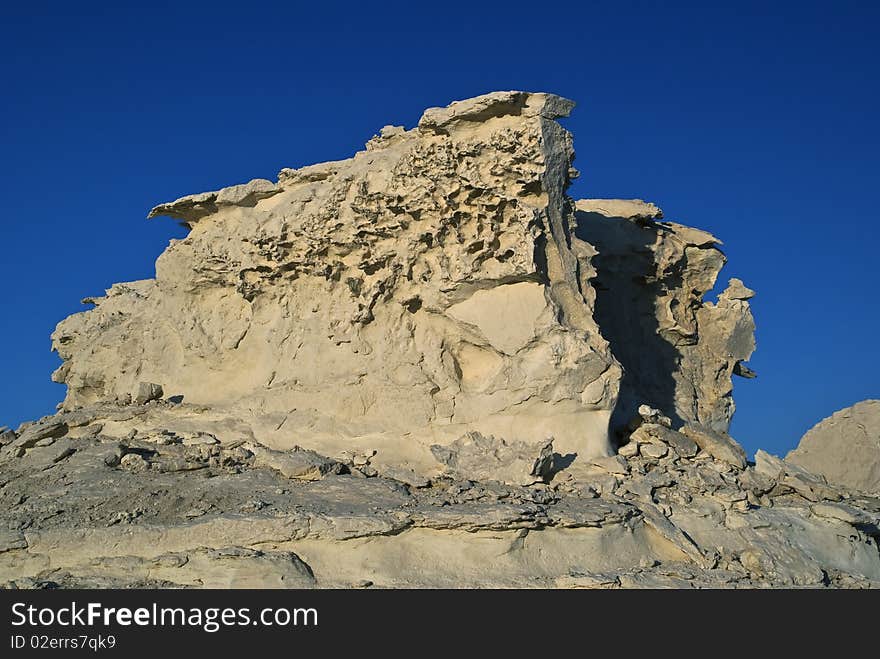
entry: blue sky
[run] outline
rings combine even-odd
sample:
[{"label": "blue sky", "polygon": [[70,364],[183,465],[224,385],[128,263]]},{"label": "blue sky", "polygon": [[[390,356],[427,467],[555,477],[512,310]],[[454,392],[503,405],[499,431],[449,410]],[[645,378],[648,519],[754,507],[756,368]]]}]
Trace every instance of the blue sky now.
[{"label": "blue sky", "polygon": [[758,324],[758,350],[751,362],[759,379],[736,382],[737,412],[731,432],[752,452],[759,447],[784,454],[814,422],[860,399],[880,396],[877,193],[880,170],[878,4],[869,2],[689,3],[664,2],[450,3],[185,3],[6,3],[0,22],[0,68],[5,86],[0,112],[2,160],[4,320],[0,325],[0,424],[11,425],[52,412],[64,389],[48,379],[60,360],[49,352],[49,334],[60,319],[83,308],[78,301],[118,282],[153,276],[155,259],[178,230],[171,220],[144,220],[154,203],[259,177],[273,178],[279,169],[349,156],[386,123],[413,126],[424,108],[498,89],[548,90],[576,100],[579,106],[565,124],[574,134],[580,178],[570,192],[575,197],[641,197],[661,205],[667,218],[711,231],[722,239],[730,261],[722,276],[738,276],[759,293],[752,303]]}]

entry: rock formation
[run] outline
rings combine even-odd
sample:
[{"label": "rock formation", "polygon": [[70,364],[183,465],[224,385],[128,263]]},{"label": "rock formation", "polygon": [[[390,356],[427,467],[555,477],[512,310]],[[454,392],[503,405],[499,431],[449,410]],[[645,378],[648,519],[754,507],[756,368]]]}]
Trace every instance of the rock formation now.
[{"label": "rock formation", "polygon": [[714,303],[702,301],[725,261],[714,236],[660,219],[660,211],[651,204],[612,200],[573,201],[564,193],[574,172],[571,135],[554,120],[569,113],[573,103],[552,95],[504,91],[426,111],[415,130],[387,126],[351,159],[280,172],[278,183],[258,180],[156,206],[149,216],[171,215],[191,229],[187,239],[173,242],[157,262],[156,279],[113,285],[105,297],[87,299],[97,308],[64,320],[53,335],[53,345],[65,362],[53,376],[68,387],[65,409],[139,395],[140,382],[161,383],[167,393],[248,421],[256,440],[281,450],[297,444],[326,452],[379,449],[379,461],[430,473],[440,468],[430,447],[450,444],[472,431],[540,449],[551,438],[556,451],[585,459],[612,454],[615,437],[608,432],[628,422],[641,402],[661,409],[679,423],[692,421],[725,432],[733,410],[731,376],[754,348],[747,290],[737,281]]},{"label": "rock formation", "polygon": [[677,422],[701,423],[717,431],[726,431],[734,410],[731,375],[755,376],[743,363],[754,352],[754,324],[747,301],[755,294],[734,278],[715,304],[702,299],[715,284],[716,278],[726,259],[718,247],[722,242],[706,232],[661,220],[662,214],[656,206],[639,201],[603,200],[582,200],[577,202],[577,235],[591,244],[598,253],[592,259],[597,274],[592,283],[597,292],[595,317],[617,360],[624,366],[618,410],[621,422],[633,417],[637,406],[648,401],[671,416]]},{"label": "rock formation", "polygon": [[796,449],[790,452],[786,460],[827,478],[829,482],[845,487],[880,495],[880,400],[865,400],[837,412],[817,424],[802,437]]},{"label": "rock formation", "polygon": [[754,376],[745,363],[754,349],[751,291],[734,278],[714,302],[706,299],[725,261],[716,237],[663,219],[657,206],[637,200],[573,200],[567,196],[574,154],[571,136],[555,120],[571,111],[572,102],[547,94],[500,92],[426,111],[415,129],[387,126],[351,159],[280,172],[277,182],[259,180],[158,205],[149,216],[171,216],[190,229],[158,258],[155,279],[113,285],[89,310],[62,321],[51,338],[64,363],[53,376],[68,392],[57,414],[0,433],[0,582],[12,586],[396,586],[631,587],[868,586],[880,584],[880,499],[839,486],[793,463],[759,452],[754,466],[727,430],[733,412],[732,375]]}]

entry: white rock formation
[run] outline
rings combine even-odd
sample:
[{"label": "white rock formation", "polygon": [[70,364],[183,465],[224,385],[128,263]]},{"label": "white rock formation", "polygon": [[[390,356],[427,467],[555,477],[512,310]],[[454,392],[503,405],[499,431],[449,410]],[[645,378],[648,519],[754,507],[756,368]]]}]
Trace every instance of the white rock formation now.
[{"label": "white rock formation", "polygon": [[64,409],[139,395],[141,383],[160,383],[165,393],[245,421],[259,442],[281,449],[297,444],[335,456],[345,450],[378,450],[377,462],[432,473],[442,468],[429,447],[450,444],[471,431],[535,449],[535,458],[550,438],[559,454],[588,459],[613,453],[609,419],[622,426],[640,403],[651,403],[680,422],[696,422],[724,431],[733,411],[730,376],[754,348],[746,288],[733,286],[715,304],[702,302],[724,260],[710,234],[657,220],[661,212],[651,204],[613,200],[574,202],[564,194],[574,170],[571,136],[554,119],[567,115],[574,103],[550,94],[500,92],[427,110],[414,130],[387,127],[351,159],[280,172],[278,183],[259,180],[159,205],[149,214],[174,216],[192,229],[186,239],[173,242],[157,261],[156,279],[113,285],[105,297],[88,299],[97,308],[65,319],[53,334],[53,346],[65,362],[53,377],[69,386]]},{"label": "white rock formation", "polygon": [[[171,215],[191,228],[158,259],[156,279],[115,285],[91,309],[62,321],[52,339],[65,364],[54,375],[69,388],[59,413],[0,433],[0,586],[21,587],[471,587],[880,587],[880,497],[854,491],[797,464],[759,451],[754,466],[726,431],[733,411],[731,375],[754,376],[744,363],[754,348],[751,291],[734,278],[716,302],[704,301],[725,260],[713,235],[663,220],[657,207],[638,200],[571,200],[564,192],[573,173],[571,136],[556,123],[573,105],[553,95],[501,92],[426,111],[415,130],[387,127],[352,159],[281,172],[277,183],[262,180],[183,198],[154,208],[150,216]],[[843,424],[863,423],[861,410]]]},{"label": "white rock formation", "polygon": [[829,482],[862,491],[880,494],[880,400],[865,400],[837,412],[817,424],[802,437],[797,447],[787,455],[787,461],[824,476]]}]

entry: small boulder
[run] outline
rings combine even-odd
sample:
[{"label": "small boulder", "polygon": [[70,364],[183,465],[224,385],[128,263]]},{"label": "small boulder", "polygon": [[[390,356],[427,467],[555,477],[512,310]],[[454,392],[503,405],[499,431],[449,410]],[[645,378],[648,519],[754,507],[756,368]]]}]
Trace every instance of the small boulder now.
[{"label": "small boulder", "polygon": [[74,454],[76,450],[74,442],[68,438],[62,438],[57,440],[53,439],[51,444],[38,444],[32,449],[27,452],[24,459],[28,467],[34,471],[46,469],[58,463]]},{"label": "small boulder", "polygon": [[799,466],[767,453],[761,449],[756,452],[755,472],[791,489],[806,499],[815,502],[822,500],[838,501],[841,497],[839,493],[829,485],[823,476],[814,474]]},{"label": "small boulder", "polygon": [[535,444],[507,440],[490,435],[484,435],[477,431],[471,431],[448,445],[431,445],[431,452],[435,459],[445,466],[450,475],[460,480],[491,480],[516,485],[527,485],[548,480],[555,468],[551,438]]},{"label": "small boulder", "polygon": [[13,442],[17,437],[14,431],[4,426],[3,428],[0,428],[0,448],[9,444]]},{"label": "small boulder", "polygon": [[668,454],[668,447],[663,444],[653,442],[643,445],[641,448],[642,455],[654,459],[659,459]]},{"label": "small boulder", "polygon": [[62,437],[68,433],[69,428],[66,422],[55,419],[49,418],[48,419],[28,426],[21,432],[15,440],[9,442],[8,447],[14,450],[24,450],[32,448],[37,445],[37,443],[47,439],[56,439]]},{"label": "small boulder", "polygon": [[662,413],[659,409],[653,408],[650,405],[639,405],[638,414],[643,423],[658,424],[667,428],[670,428],[672,424],[670,418]]},{"label": "small boulder", "polygon": [[149,462],[143,458],[139,453],[128,453],[121,457],[119,465],[126,470],[135,473],[141,472],[149,469]]},{"label": "small boulder", "polygon": [[341,473],[345,472],[345,466],[341,463],[321,455],[313,451],[296,447],[289,451],[279,451],[256,445],[248,445],[247,449],[255,456],[254,467],[265,467],[275,470],[288,479],[306,480],[308,481],[319,480],[329,473]]},{"label": "small boulder", "polygon": [[613,456],[593,458],[590,463],[612,474],[625,475],[630,471],[625,460],[618,455]]},{"label": "small boulder", "polygon": [[659,424],[647,423],[639,427],[630,437],[630,443],[643,444],[660,442],[673,448],[680,457],[690,458],[695,456],[699,449],[698,445],[690,438],[678,432]]},{"label": "small boulder", "polygon": [[693,441],[704,451],[717,460],[724,462],[739,469],[745,469],[747,463],[745,450],[732,438],[726,433],[715,431],[709,428],[690,425],[685,425],[680,432]]},{"label": "small boulder", "polygon": [[875,520],[863,511],[848,505],[839,503],[822,502],[811,504],[811,511],[815,516],[841,521],[849,524],[853,526],[872,524]]},{"label": "small boulder", "polygon": [[138,389],[134,399],[135,404],[142,405],[152,401],[161,399],[164,393],[162,386],[158,384],[146,382],[139,382]]},{"label": "small boulder", "polygon": [[430,480],[409,468],[395,466],[391,465],[382,469],[381,476],[401,482],[416,488],[422,488],[430,486]]}]

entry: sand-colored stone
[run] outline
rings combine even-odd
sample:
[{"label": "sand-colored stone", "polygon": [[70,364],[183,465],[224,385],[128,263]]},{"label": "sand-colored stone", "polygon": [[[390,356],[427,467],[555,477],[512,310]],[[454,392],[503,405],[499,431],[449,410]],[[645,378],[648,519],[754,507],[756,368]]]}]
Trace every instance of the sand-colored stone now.
[{"label": "sand-colored stone", "polygon": [[638,200],[573,200],[565,194],[574,171],[572,138],[557,122],[574,104],[557,96],[512,91],[493,93],[426,111],[414,129],[386,125],[353,158],[280,171],[277,182],[260,179],[159,205],[149,216],[170,216],[190,229],[158,258],[155,279],[113,285],[104,296],[85,300],[96,307],[60,322],[52,340],[64,363],[53,376],[68,387],[59,413],[0,434],[0,583],[12,587],[650,587],[875,587],[880,585],[880,500],[759,450],[754,467],[727,431],[733,410],[732,375],[754,376],[745,363],[754,349],[751,290],[734,278],[714,302],[706,299],[725,260],[714,235],[665,220],[658,206]]},{"label": "sand-colored stone", "polygon": [[[219,424],[213,426],[218,442],[200,441],[181,427],[198,409],[163,402],[123,408],[112,405],[89,406],[52,417],[73,430],[48,446],[30,446],[20,455],[0,454],[3,477],[0,544],[0,584],[16,587],[354,587],[368,582],[377,587],[880,587],[880,558],[876,546],[880,498],[853,494],[776,457],[759,452],[757,466],[741,468],[702,452],[684,458],[674,447],[668,427],[646,424],[637,431],[652,437],[638,446],[670,449],[596,460],[595,488],[572,478],[570,470],[535,474],[515,485],[498,482],[499,465],[510,471],[512,481],[526,472],[540,472],[548,457],[489,437],[450,444],[458,457],[449,461],[450,471],[427,482],[395,469],[375,470],[368,455],[354,455],[347,465],[301,449],[274,452],[244,440],[228,441]],[[459,471],[487,470],[480,480],[460,478]],[[94,436],[78,432],[100,424],[109,429]]]},{"label": "sand-colored stone", "polygon": [[812,428],[802,437],[797,447],[787,455],[786,460],[823,476],[831,483],[876,494],[880,493],[880,400],[865,400],[835,413]]},{"label": "sand-colored stone", "polygon": [[296,445],[329,453],[380,447],[377,461],[430,473],[440,469],[429,446],[449,443],[471,430],[537,446],[551,436],[557,450],[589,457],[611,453],[607,422],[616,403],[620,369],[593,318],[591,285],[582,276],[582,245],[573,238],[574,208],[566,193],[573,155],[571,136],[555,121],[574,105],[553,95],[505,91],[427,111],[415,130],[387,128],[352,159],[281,172],[277,184],[260,180],[159,205],[149,215],[182,219],[192,231],[159,256],[156,279],[113,285],[104,297],[89,299],[97,308],[63,320],[52,337],[64,363],[54,377],[69,386],[64,409],[137,394],[141,382],[162,384],[163,392],[248,422],[257,441],[280,450]]},{"label": "sand-colored stone", "polygon": [[[387,126],[351,159],[280,172],[277,183],[260,179],[156,206],[149,217],[168,216],[183,221],[191,232],[160,255],[155,279],[113,285],[104,297],[88,298],[95,308],[62,321],[53,335],[53,345],[64,361],[53,377],[68,386],[64,409],[106,401],[147,403],[157,391],[244,422],[256,441],[279,450],[296,445],[328,454],[379,449],[375,462],[432,476],[440,469],[429,447],[448,444],[472,431],[539,448],[550,437],[560,455],[574,455],[580,463],[613,453],[619,428],[639,404],[648,403],[678,421],[699,421],[725,431],[733,409],[730,378],[735,366],[752,352],[751,317],[741,293],[702,303],[724,260],[710,234],[660,220],[658,207],[636,200],[571,200],[565,193],[574,170],[571,135],[554,120],[567,115],[574,103],[549,94],[499,92],[427,110],[414,130]],[[646,276],[649,286],[634,292],[627,282],[635,275]],[[654,337],[636,349],[632,329]],[[632,243],[635,234],[647,243],[641,252]],[[623,272],[609,261],[637,264]]]}]

